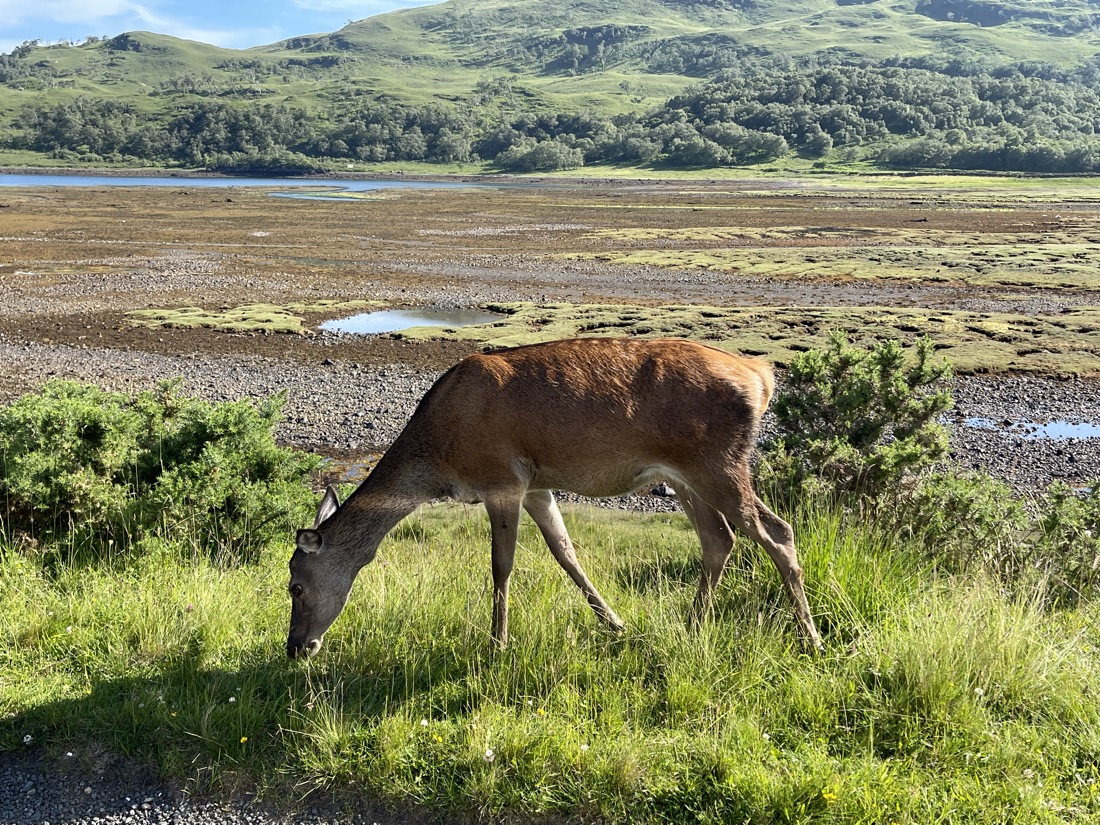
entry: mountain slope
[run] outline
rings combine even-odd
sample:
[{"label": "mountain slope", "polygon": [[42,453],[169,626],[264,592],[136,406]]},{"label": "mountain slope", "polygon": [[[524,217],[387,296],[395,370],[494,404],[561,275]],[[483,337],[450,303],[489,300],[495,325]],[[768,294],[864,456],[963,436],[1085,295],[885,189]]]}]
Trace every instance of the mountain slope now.
[{"label": "mountain slope", "polygon": [[309,109],[352,97],[377,96],[416,103],[435,99],[476,103],[494,95],[511,97],[517,106],[625,110],[649,106],[737,61],[763,55],[798,58],[822,55],[847,62],[930,55],[1000,63],[1043,60],[1072,65],[1100,54],[1100,5],[1088,0],[623,0],[451,0],[441,4],[390,13],[355,22],[334,33],[299,37],[240,52],[139,31],[77,46],[27,47],[0,59],[0,119],[7,120],[24,105],[58,102],[83,95],[124,99],[147,111],[167,111],[184,100],[202,98],[292,103]]}]

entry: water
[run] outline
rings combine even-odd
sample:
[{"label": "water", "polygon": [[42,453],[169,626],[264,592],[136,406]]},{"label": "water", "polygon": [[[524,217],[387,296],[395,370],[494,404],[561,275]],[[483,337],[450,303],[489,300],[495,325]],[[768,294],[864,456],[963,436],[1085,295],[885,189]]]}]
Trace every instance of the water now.
[{"label": "water", "polygon": [[[0,187],[88,187],[93,186],[146,187],[155,186],[181,188],[213,188],[264,187],[282,189],[296,189],[311,187],[327,190],[328,197],[332,197],[333,191],[362,192],[389,189],[498,187],[491,183],[470,183],[459,181],[430,181],[391,179],[328,179],[282,178],[155,176],[64,175],[59,174],[0,174]],[[304,193],[285,194],[282,196],[313,198],[325,198],[325,192],[314,195]]]},{"label": "water", "polygon": [[320,325],[322,329],[340,332],[360,334],[375,334],[393,332],[417,326],[454,327],[488,323],[499,320],[501,315],[477,310],[419,308],[411,310],[386,310],[359,314],[348,318],[329,321]]},{"label": "water", "polygon": [[973,417],[965,420],[967,426],[983,429],[998,430],[1025,439],[1036,440],[1040,439],[1065,440],[1076,438],[1100,438],[1100,424],[1088,422],[1072,422],[1064,420],[1055,420],[1043,423],[1024,421],[1013,421],[1006,425],[993,419]]}]

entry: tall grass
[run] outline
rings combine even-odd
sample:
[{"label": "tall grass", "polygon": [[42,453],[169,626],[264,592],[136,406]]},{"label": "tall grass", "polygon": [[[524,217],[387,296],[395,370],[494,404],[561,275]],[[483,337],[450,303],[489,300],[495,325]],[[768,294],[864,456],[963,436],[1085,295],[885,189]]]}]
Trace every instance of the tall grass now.
[{"label": "tall grass", "polygon": [[488,635],[491,598],[487,525],[480,509],[429,507],[399,526],[358,580],[350,602],[315,660],[288,663],[282,654],[290,609],[285,594],[287,547],[271,547],[254,566],[225,567],[206,557],[166,552],[93,567],[43,566],[29,549],[1,539],[0,747],[14,749],[30,742],[78,751],[101,745],[154,763],[166,774],[218,789],[247,783],[272,796],[354,793],[451,812],[523,820],[534,813],[623,822],[1085,822],[1100,817],[1100,705],[1094,692],[1100,676],[1100,623],[1095,606],[1050,612],[1040,594],[1009,597],[989,578],[948,576],[883,528],[838,509],[820,506],[794,515],[810,600],[826,639],[826,656],[803,656],[777,573],[760,550],[739,542],[709,619],[697,632],[683,622],[699,576],[698,545],[685,518],[573,509],[566,516],[590,577],[628,625],[622,637],[605,633],[528,523],[521,534],[512,587],[512,644],[496,653]]}]

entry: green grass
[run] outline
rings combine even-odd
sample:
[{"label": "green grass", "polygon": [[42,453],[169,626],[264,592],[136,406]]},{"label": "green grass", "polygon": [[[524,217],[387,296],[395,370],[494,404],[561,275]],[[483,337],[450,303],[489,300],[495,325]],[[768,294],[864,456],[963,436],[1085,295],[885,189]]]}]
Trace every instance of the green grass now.
[{"label": "green grass", "polygon": [[801,655],[777,574],[761,552],[740,542],[708,623],[694,634],[682,622],[699,574],[698,548],[685,518],[571,509],[566,516],[589,574],[629,626],[621,639],[605,634],[528,523],[523,527],[512,589],[512,645],[494,653],[488,637],[491,592],[487,528],[482,511],[438,505],[402,523],[362,574],[320,657],[300,664],[284,661],[286,548],[275,548],[254,568],[224,569],[174,553],[89,567],[49,566],[27,546],[4,546],[0,561],[6,608],[0,615],[0,748],[19,749],[25,739],[79,754],[101,746],[154,763],[162,773],[216,789],[253,785],[274,798],[322,789],[523,822],[539,812],[620,822],[1086,822],[1100,816],[1100,707],[1091,689],[1100,676],[1100,617],[1094,607],[1045,613],[1025,599],[1009,600],[985,579],[947,579],[882,529],[832,510],[802,513],[794,521],[810,599],[829,648],[821,660]]},{"label": "green grass", "polygon": [[154,328],[206,328],[229,332],[257,332],[302,334],[308,331],[303,314],[329,313],[335,311],[379,307],[381,302],[365,300],[347,301],[322,301],[306,304],[294,304],[283,306],[264,304],[252,304],[213,310],[195,307],[134,310],[126,313],[127,320],[132,326]]},{"label": "green grass", "polygon": [[606,251],[573,253],[567,257],[599,260],[622,266],[660,266],[675,269],[700,269],[746,276],[796,280],[896,280],[977,286],[1100,289],[1100,273],[1092,263],[1100,254],[1100,233],[1084,232],[1045,233],[975,233],[962,231],[845,229],[829,227],[781,226],[765,229],[733,227],[697,227],[672,230],[645,228],[599,230],[588,237],[620,247]]},{"label": "green grass", "polygon": [[725,349],[766,358],[784,367],[799,353],[826,346],[831,329],[844,329],[852,340],[866,347],[886,339],[910,340],[927,334],[959,373],[1014,371],[1062,374],[1100,374],[1100,307],[1080,307],[1050,316],[878,307],[763,307],[737,308],[682,305],[647,307],[618,305],[505,303],[482,305],[485,309],[506,314],[499,322],[458,328],[422,327],[401,331],[396,337],[411,339],[457,339],[504,347],[579,336],[685,337],[700,340]]}]

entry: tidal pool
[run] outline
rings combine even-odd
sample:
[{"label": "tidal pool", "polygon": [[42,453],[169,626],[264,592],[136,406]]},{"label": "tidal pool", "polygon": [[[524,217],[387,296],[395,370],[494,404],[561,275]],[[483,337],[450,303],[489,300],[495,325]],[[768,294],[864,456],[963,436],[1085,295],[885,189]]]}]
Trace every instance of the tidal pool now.
[{"label": "tidal pool", "polygon": [[1062,420],[1054,420],[1047,422],[1012,421],[1006,424],[992,419],[975,417],[964,420],[967,426],[983,429],[997,430],[1026,439],[1040,439],[1063,440],[1074,438],[1100,438],[1100,424],[1089,422],[1073,422]]},{"label": "tidal pool", "polygon": [[328,321],[320,325],[323,330],[357,334],[376,334],[394,332],[412,327],[425,326],[454,327],[488,323],[501,319],[500,315],[479,310],[418,308],[409,310],[385,310],[358,314],[347,318]]}]

